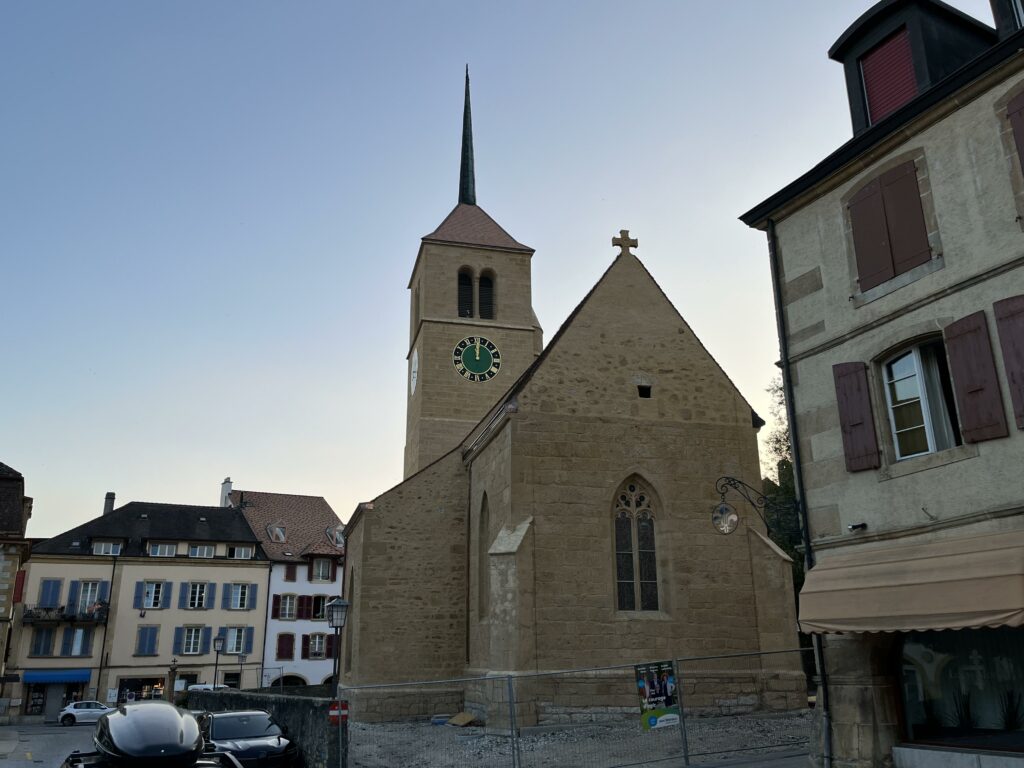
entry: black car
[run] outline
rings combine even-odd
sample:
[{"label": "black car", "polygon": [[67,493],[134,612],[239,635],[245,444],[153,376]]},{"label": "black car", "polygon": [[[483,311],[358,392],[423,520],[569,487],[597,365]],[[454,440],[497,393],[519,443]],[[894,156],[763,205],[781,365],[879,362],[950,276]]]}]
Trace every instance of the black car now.
[{"label": "black car", "polygon": [[75,751],[62,763],[62,768],[240,768],[238,763],[230,754],[204,755],[204,740],[196,718],[191,714],[163,701],[150,701],[126,704],[100,717],[93,739],[97,751],[86,753]]},{"label": "black car", "polygon": [[227,753],[233,755],[244,768],[289,768],[297,764],[298,751],[296,745],[288,739],[284,728],[277,724],[268,712],[259,710],[209,713],[202,715],[199,722],[206,741],[206,752]]}]

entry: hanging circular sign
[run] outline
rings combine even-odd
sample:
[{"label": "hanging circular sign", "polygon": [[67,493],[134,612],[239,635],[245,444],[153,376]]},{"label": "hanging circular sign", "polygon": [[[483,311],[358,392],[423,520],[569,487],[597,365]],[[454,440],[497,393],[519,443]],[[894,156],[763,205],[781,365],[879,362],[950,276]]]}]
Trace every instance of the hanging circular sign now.
[{"label": "hanging circular sign", "polygon": [[739,523],[739,516],[735,509],[729,504],[723,501],[718,504],[713,508],[712,515],[712,523],[719,532],[723,534],[729,534],[735,531]]}]

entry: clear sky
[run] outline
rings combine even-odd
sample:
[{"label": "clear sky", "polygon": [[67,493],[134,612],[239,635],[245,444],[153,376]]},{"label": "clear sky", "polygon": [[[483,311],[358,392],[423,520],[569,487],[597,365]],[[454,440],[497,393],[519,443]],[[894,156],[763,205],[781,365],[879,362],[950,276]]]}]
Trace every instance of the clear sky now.
[{"label": "clear sky", "polygon": [[[745,228],[736,218],[849,139],[851,131],[841,67],[825,51],[872,0],[637,0],[330,2],[62,2],[11,0],[0,7],[0,299],[3,335],[0,375],[0,461],[21,471],[36,505],[29,535],[50,536],[101,513],[106,490],[128,500],[215,504],[225,475],[243,489],[324,495],[341,517],[401,480],[404,439],[409,276],[421,236],[433,230],[456,203],[464,64],[472,71],[478,202],[517,239],[533,247],[534,304],[548,340],[615,256],[609,240],[622,227],[639,239],[637,254],[753,406],[765,417],[778,350],[764,235]],[[991,25],[988,0],[952,0],[952,4]]]}]

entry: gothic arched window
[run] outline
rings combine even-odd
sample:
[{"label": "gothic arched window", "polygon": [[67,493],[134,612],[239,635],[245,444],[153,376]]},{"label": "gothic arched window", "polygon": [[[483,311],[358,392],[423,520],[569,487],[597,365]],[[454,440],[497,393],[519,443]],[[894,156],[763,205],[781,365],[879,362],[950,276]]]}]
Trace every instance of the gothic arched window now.
[{"label": "gothic arched window", "polygon": [[479,280],[479,294],[478,298],[479,308],[479,317],[483,319],[492,319],[495,317],[494,304],[495,293],[494,288],[495,279],[492,273],[484,273]]},{"label": "gothic arched window", "polygon": [[458,317],[473,317],[473,280],[471,272],[467,269],[461,269],[458,274]]},{"label": "gothic arched window", "polygon": [[620,489],[616,496],[614,517],[617,602],[617,610],[658,610],[658,585],[656,569],[655,519],[650,492],[636,479],[630,479]]}]

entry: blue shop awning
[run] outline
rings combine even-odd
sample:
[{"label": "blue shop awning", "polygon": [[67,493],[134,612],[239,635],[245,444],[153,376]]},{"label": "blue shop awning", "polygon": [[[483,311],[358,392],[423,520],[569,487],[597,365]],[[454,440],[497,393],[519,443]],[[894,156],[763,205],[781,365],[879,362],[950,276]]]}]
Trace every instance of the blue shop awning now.
[{"label": "blue shop awning", "polygon": [[80,668],[78,669],[50,669],[24,670],[23,677],[23,683],[64,683],[89,682],[92,670],[88,668]]}]

